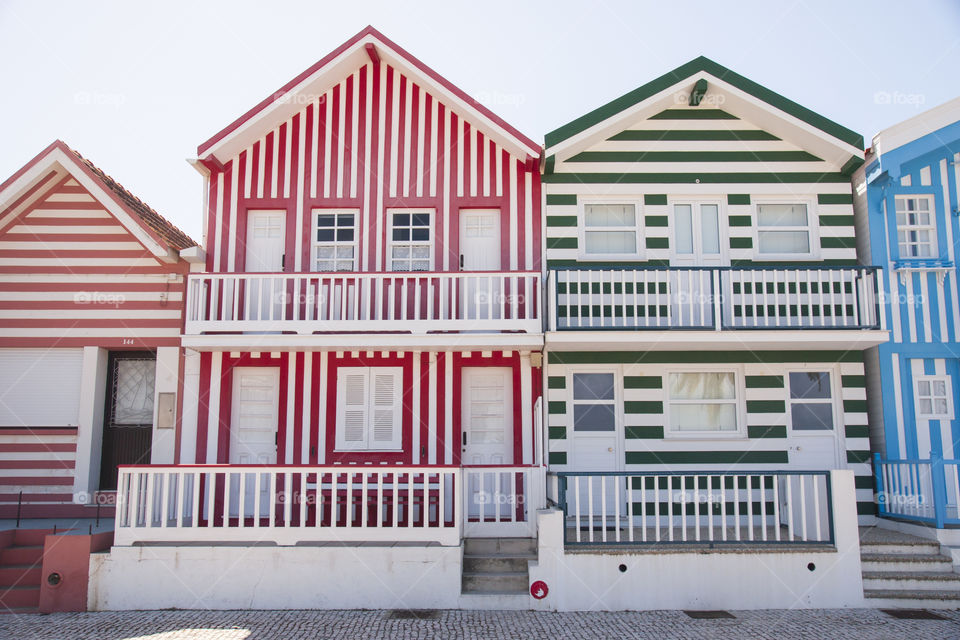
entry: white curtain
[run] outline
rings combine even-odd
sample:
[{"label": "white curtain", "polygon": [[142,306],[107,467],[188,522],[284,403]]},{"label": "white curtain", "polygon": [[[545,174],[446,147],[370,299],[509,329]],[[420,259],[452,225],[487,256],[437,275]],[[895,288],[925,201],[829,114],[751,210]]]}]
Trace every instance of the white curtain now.
[{"label": "white curtain", "polygon": [[[669,374],[669,391],[671,401],[684,401],[670,403],[670,426],[673,431],[737,431],[736,404],[736,388],[735,375],[731,372],[684,372]],[[703,402],[688,402],[692,400],[700,400]]]}]

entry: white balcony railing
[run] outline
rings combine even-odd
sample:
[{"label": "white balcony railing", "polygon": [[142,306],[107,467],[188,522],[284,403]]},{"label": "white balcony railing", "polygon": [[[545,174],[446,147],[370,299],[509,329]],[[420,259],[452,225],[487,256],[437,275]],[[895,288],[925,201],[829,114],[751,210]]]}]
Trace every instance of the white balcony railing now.
[{"label": "white balcony railing", "polygon": [[320,541],[401,541],[436,542],[445,545],[459,545],[462,528],[461,470],[453,467],[400,467],[377,469],[343,467],[224,465],[150,466],[120,467],[117,494],[115,545],[124,546],[147,542],[247,542],[271,542],[281,545]]},{"label": "white balcony railing", "polygon": [[514,467],[477,466],[463,468],[464,484],[464,502],[465,534],[479,536],[490,535],[504,537],[532,537],[536,535],[536,511],[545,505],[545,468],[540,466]]},{"label": "white balcony railing", "polygon": [[550,330],[667,329],[671,328],[713,330],[744,329],[879,329],[878,290],[877,272],[874,267],[656,267],[652,268],[553,270],[549,274]]},{"label": "white balcony railing", "polygon": [[462,272],[304,273],[299,274],[243,273],[193,274],[188,278],[185,334],[217,332],[294,332],[298,334],[384,332],[420,333],[452,331],[514,331],[537,333],[542,332],[540,278],[539,272]]}]

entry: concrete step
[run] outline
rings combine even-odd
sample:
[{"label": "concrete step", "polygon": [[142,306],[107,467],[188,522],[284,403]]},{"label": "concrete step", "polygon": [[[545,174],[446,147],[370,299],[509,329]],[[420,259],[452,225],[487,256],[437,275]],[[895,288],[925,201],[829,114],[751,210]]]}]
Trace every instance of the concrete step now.
[{"label": "concrete step", "polygon": [[465,554],[463,558],[463,572],[468,573],[499,572],[526,572],[528,568],[528,561],[536,560],[536,556],[531,554]]},{"label": "concrete step", "polygon": [[0,550],[0,566],[32,564],[40,565],[42,560],[43,546],[38,545],[34,546],[11,546]]},{"label": "concrete step", "polygon": [[38,607],[40,596],[40,587],[37,585],[33,586],[21,586],[0,588],[0,608],[9,608]]},{"label": "concrete step", "polygon": [[864,589],[864,595],[870,607],[909,608],[946,609],[955,609],[960,608],[960,593],[953,591],[906,591],[884,590],[872,590]]},{"label": "concrete step", "polygon": [[462,578],[462,593],[467,594],[517,594],[526,593],[529,579],[527,572],[490,572],[476,573],[464,572]]},{"label": "concrete step", "polygon": [[22,565],[6,565],[0,566],[0,587],[19,586],[29,586],[40,585],[41,580],[42,568],[39,564],[26,564]]},{"label": "concrete step", "polygon": [[939,543],[931,541],[925,541],[914,543],[879,543],[873,542],[861,543],[860,550],[862,554],[889,554],[918,555],[922,554],[935,555],[940,555],[940,547]]},{"label": "concrete step", "polygon": [[918,554],[867,554],[861,553],[861,567],[863,572],[927,572],[931,571],[953,573],[952,559],[940,555]]},{"label": "concrete step", "polygon": [[0,607],[0,615],[34,614],[39,613],[39,607],[24,607],[4,608]]},{"label": "concrete step", "polygon": [[960,595],[960,574],[937,571],[925,571],[921,572],[907,571],[864,571],[863,576],[863,588],[867,590],[918,591],[943,591],[956,590]]},{"label": "concrete step", "polygon": [[536,554],[536,539],[530,538],[466,538],[464,542],[464,552],[469,555],[484,554]]}]

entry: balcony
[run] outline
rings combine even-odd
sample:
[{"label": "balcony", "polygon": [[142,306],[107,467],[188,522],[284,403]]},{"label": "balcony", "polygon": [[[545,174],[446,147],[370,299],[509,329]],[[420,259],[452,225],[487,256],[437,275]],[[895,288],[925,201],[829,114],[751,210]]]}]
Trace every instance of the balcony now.
[{"label": "balcony", "polygon": [[[886,332],[881,330],[880,322],[877,269],[873,267],[655,267],[651,268],[554,270],[549,273],[547,286],[550,298],[549,330],[556,333],[551,341],[573,344],[583,339],[598,343],[623,343],[623,332],[631,332],[630,342],[652,343],[645,348],[725,348],[728,344],[748,342],[760,349],[764,343],[783,349],[844,344],[863,349],[886,340]],[[576,332],[594,332],[590,338],[576,337]],[[804,347],[782,344],[787,334],[791,341]],[[671,331],[669,340],[656,333]],[[604,339],[599,332],[614,334]]]},{"label": "balcony", "polygon": [[459,349],[467,346],[493,347],[507,339],[500,334],[508,334],[513,347],[542,345],[540,273],[529,271],[504,272],[272,273],[239,273],[195,274],[188,278],[184,346],[243,347],[236,334],[271,334],[284,336],[273,340],[261,337],[256,343],[266,346],[312,346],[329,343],[332,347],[367,346],[442,346],[450,343],[450,334],[470,334],[469,340],[456,340]]}]

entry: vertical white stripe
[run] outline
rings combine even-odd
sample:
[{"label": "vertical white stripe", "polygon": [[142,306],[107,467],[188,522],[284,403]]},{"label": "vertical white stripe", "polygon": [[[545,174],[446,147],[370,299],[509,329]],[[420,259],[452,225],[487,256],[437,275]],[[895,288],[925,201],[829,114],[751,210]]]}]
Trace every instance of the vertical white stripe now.
[{"label": "vertical white stripe", "polygon": [[530,271],[533,267],[533,207],[532,184],[532,173],[525,170],[524,175],[525,183],[524,220],[525,242],[524,246],[525,252],[525,269]]},{"label": "vertical white stripe", "polygon": [[319,380],[316,388],[318,393],[319,423],[318,427],[317,450],[317,462],[321,465],[325,464],[326,440],[327,417],[326,413],[327,409],[327,405],[326,400],[327,396],[328,356],[328,351],[319,352],[320,363],[319,368]]},{"label": "vertical white stripe", "polygon": [[332,125],[332,89],[328,89],[324,96],[326,117],[325,118],[324,152],[323,189],[323,198],[330,198],[331,150],[333,134]]},{"label": "vertical white stripe", "polygon": [[236,251],[239,240],[237,237],[238,189],[239,175],[238,158],[236,157],[232,160],[231,173],[231,180],[230,203],[229,217],[228,260],[228,270],[232,271],[236,271]]},{"label": "vertical white stripe", "polygon": [[200,373],[200,353],[191,349],[184,349],[183,386],[182,396],[183,394],[181,422],[180,464],[193,464],[197,462],[196,451],[198,428]]},{"label": "vertical white stripe", "polygon": [[[955,443],[953,442],[952,427],[952,420],[940,420],[942,451],[943,457],[947,459],[956,459],[955,450]],[[942,357],[934,360],[935,366],[935,373],[938,375],[946,375],[946,361]],[[954,392],[956,395],[956,389],[957,381],[953,381],[954,387]]]},{"label": "vertical white stripe", "polygon": [[[520,355],[520,394],[521,402],[522,458],[520,462],[524,464],[533,464],[533,417],[532,388],[532,371],[529,352],[525,352]],[[514,462],[518,462],[515,457]]]},{"label": "vertical white stripe", "polygon": [[280,131],[278,127],[273,130],[273,142],[271,151],[272,157],[270,191],[271,197],[276,198],[278,190],[279,164]]},{"label": "vertical white stripe", "polygon": [[290,198],[291,174],[292,144],[293,130],[293,117],[286,122],[287,127],[284,142],[284,160],[283,189],[283,198]]},{"label": "vertical white stripe", "polygon": [[464,132],[464,123],[462,117],[458,117],[456,138],[457,156],[457,196],[462,197],[464,193],[464,152],[463,148]]},{"label": "vertical white stripe", "polygon": [[941,283],[935,273],[934,281],[937,293],[938,311],[938,323],[939,327],[940,341],[946,343],[949,339],[949,329],[947,324],[945,286],[946,280]]},{"label": "vertical white stripe", "polygon": [[246,158],[244,170],[244,197],[248,199],[251,197],[253,160],[253,145],[252,145],[246,149]]},{"label": "vertical white stripe", "polygon": [[423,387],[421,383],[421,352],[416,351],[412,353],[412,375],[413,379],[410,388],[412,392],[412,465],[420,465],[420,400]]},{"label": "vertical white stripe", "polygon": [[417,122],[418,126],[417,143],[416,187],[416,197],[423,197],[424,159],[424,143],[426,138],[425,125],[425,117],[426,109],[425,105],[426,93],[418,87],[418,107]]},{"label": "vertical white stripe", "polygon": [[429,364],[428,375],[428,422],[427,463],[431,465],[436,464],[437,458],[437,358],[436,352],[430,352],[428,359]]},{"label": "vertical white stripe", "polygon": [[931,166],[926,166],[921,168],[919,173],[921,186],[931,186]]},{"label": "vertical white stripe", "polygon": [[[943,192],[945,230],[948,260],[953,261],[955,256],[953,225],[956,217],[951,214],[952,207],[949,195],[947,160],[942,158],[940,165],[941,181]],[[947,275],[951,296],[954,339],[960,343],[960,300],[958,300],[958,288],[956,276],[957,270],[951,270]],[[954,155],[954,175],[957,188],[957,206],[960,210],[960,152]],[[948,331],[944,329],[944,339],[949,339],[947,335]]]},{"label": "vertical white stripe", "polygon": [[217,463],[217,453],[219,422],[219,414],[221,394],[222,352],[212,352],[208,402],[207,425],[207,437],[206,464],[213,464]]},{"label": "vertical white stripe", "polygon": [[510,156],[509,165],[509,225],[510,251],[510,270],[517,270],[518,256],[518,233],[517,216],[518,210],[517,175],[517,164],[516,159]]},{"label": "vertical white stripe", "polygon": [[437,166],[438,152],[438,131],[439,127],[438,118],[439,108],[437,99],[431,100],[431,121],[430,144],[429,175],[429,197],[436,197],[436,192],[437,174],[439,170]]},{"label": "vertical white stripe", "polygon": [[889,298],[887,308],[889,308],[891,315],[894,343],[902,343],[903,339],[901,324],[901,315],[904,305],[901,301],[899,276],[892,269],[888,269],[888,282]]},{"label": "vertical white stripe", "polygon": [[257,191],[257,198],[263,198],[266,181],[265,170],[266,172],[266,134],[258,142],[258,168]]},{"label": "vertical white stripe", "polygon": [[483,136],[478,135],[478,140],[482,140],[483,149],[482,150],[482,173],[483,177],[482,186],[482,191],[484,196],[490,196],[490,184],[491,178],[490,171],[488,170],[490,159],[490,142]]},{"label": "vertical white stripe", "polygon": [[896,353],[891,353],[891,361],[893,376],[893,386],[895,390],[895,397],[896,425],[899,443],[899,457],[903,459],[907,457],[904,424],[903,405],[902,396],[906,391],[902,388],[901,381],[899,355]]},{"label": "vertical white stripe", "polygon": [[383,231],[382,226],[384,222],[383,207],[383,175],[386,133],[385,128],[386,82],[386,75],[389,71],[381,65],[380,74],[378,133],[377,169],[376,183],[377,195],[376,209],[373,214],[377,221],[377,227],[375,247],[376,271],[382,270],[382,249]]},{"label": "vertical white stripe", "polygon": [[214,221],[215,225],[214,232],[214,271],[218,271],[221,269],[222,231],[222,224],[224,192],[224,176],[223,172],[219,172],[217,176],[217,185],[216,208]]},{"label": "vertical white stripe", "polygon": [[319,97],[314,101],[313,108],[313,115],[311,135],[311,163],[310,186],[310,198],[317,198],[317,186],[318,164],[319,124],[321,104],[321,98]]},{"label": "vertical white stripe", "polygon": [[285,451],[284,462],[287,464],[294,464],[293,454],[295,422],[294,415],[295,399],[296,379],[295,352],[290,352],[288,355],[286,394],[286,422]]},{"label": "vertical white stripe", "polygon": [[[913,285],[914,273],[906,272],[906,293],[908,304],[904,305],[907,312],[908,330],[908,334],[910,342],[917,343],[916,318],[916,311],[914,289]],[[924,307],[926,304],[926,300],[924,300]]]},{"label": "vertical white stripe", "polygon": [[453,360],[454,352],[446,352],[444,360],[445,365],[444,370],[445,399],[444,402],[444,436],[445,440],[444,453],[444,464],[452,464],[453,460],[453,448],[455,444],[453,440]]},{"label": "vertical white stripe", "polygon": [[298,272],[302,271],[302,262],[304,211],[305,155],[306,127],[306,108],[300,111],[298,142],[298,165],[296,177],[297,181],[296,219],[295,242],[294,270]]},{"label": "vertical white stripe", "polygon": [[343,198],[344,179],[343,176],[347,161],[345,157],[345,125],[347,94],[347,83],[345,79],[339,85],[338,122],[337,132],[336,161],[338,167],[336,187],[336,198]]},{"label": "vertical white stripe", "polygon": [[495,148],[495,167],[496,177],[495,192],[497,197],[502,197],[503,193],[502,183],[503,177],[503,150],[498,144]]},{"label": "vertical white stripe", "polygon": [[480,143],[481,137],[480,133],[476,126],[471,127],[471,142],[469,152],[470,169],[469,184],[469,193],[471,197],[477,196],[478,167],[477,150]]},{"label": "vertical white stripe", "polygon": [[311,442],[310,439],[310,422],[312,399],[312,364],[313,352],[307,351],[304,355],[304,375],[302,387],[303,398],[302,402],[301,439],[302,445],[301,460],[301,464],[309,464],[309,459]]},{"label": "vertical white stripe", "polygon": [[357,184],[358,160],[360,151],[358,147],[359,143],[359,133],[360,127],[359,118],[360,96],[360,76],[358,70],[354,75],[352,103],[352,111],[351,152],[350,156],[351,168],[350,197],[355,198],[357,194]]},{"label": "vertical white stripe", "polygon": [[918,457],[922,459],[929,458],[931,451],[930,428],[930,420],[920,419],[918,415],[918,408],[916,405],[916,399],[914,395],[914,385],[917,377],[925,375],[924,361],[920,358],[910,359],[910,368],[913,379],[908,387],[904,388],[903,392],[910,395],[913,400],[914,408],[913,414],[916,431]]},{"label": "vertical white stripe", "polygon": [[930,299],[928,282],[931,274],[925,272],[920,274],[921,299],[920,303],[924,334],[923,338],[923,342],[932,342],[932,333],[930,309]]},{"label": "vertical white stripe", "polygon": [[[372,129],[373,79],[374,69],[373,65],[368,65],[368,70],[366,76],[365,131],[364,154],[364,171],[363,192],[362,231],[358,240],[362,249],[362,256],[359,270],[363,271],[369,268],[369,254],[370,250],[369,233],[371,226],[370,196],[369,181],[371,176],[370,163],[372,145],[371,141]],[[379,176],[372,176],[379,182]]]},{"label": "vertical white stripe", "polygon": [[412,120],[413,116],[412,107],[413,83],[408,79],[403,97],[404,101],[404,139],[402,151],[403,165],[403,173],[402,194],[404,197],[409,196],[409,188],[410,168],[413,160],[411,156],[412,142],[411,138]]},{"label": "vertical white stripe", "polygon": [[450,251],[445,248],[451,247],[452,232],[450,228],[450,182],[451,178],[450,171],[450,165],[451,113],[449,109],[445,109],[444,143],[443,170],[443,227],[446,237],[443,241],[444,250],[443,253],[443,267],[444,271],[448,271],[450,267]]},{"label": "vertical white stripe", "polygon": [[391,154],[389,186],[389,197],[394,198],[397,194],[397,176],[399,125],[399,108],[400,92],[399,87],[400,75],[396,68],[393,68],[393,75],[391,109]]}]

